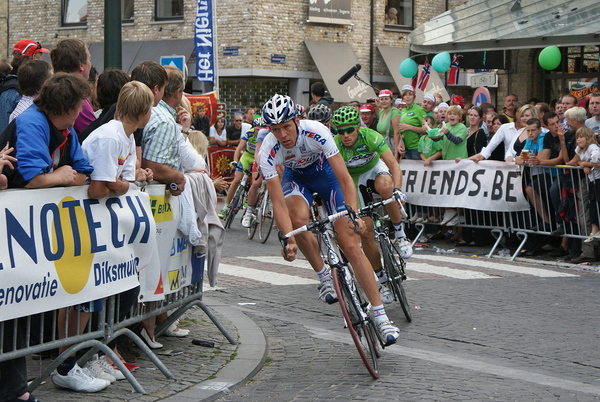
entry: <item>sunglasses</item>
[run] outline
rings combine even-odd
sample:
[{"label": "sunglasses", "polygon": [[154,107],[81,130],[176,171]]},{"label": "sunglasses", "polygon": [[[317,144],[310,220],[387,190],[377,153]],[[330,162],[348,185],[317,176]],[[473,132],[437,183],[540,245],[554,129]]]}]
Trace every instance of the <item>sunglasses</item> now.
[{"label": "sunglasses", "polygon": [[341,135],[352,134],[357,128],[357,126],[348,126],[350,127],[342,128],[338,128],[336,129],[337,133]]}]

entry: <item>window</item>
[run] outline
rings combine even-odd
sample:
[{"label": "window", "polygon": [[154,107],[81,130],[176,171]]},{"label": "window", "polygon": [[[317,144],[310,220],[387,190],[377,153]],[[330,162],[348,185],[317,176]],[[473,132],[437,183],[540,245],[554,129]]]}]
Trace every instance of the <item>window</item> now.
[{"label": "window", "polygon": [[156,0],[156,13],[155,20],[170,20],[183,19],[183,0]]},{"label": "window", "polygon": [[62,13],[61,11],[62,24],[63,26],[78,25],[86,25],[87,19],[87,0],[62,0]]},{"label": "window", "polygon": [[386,5],[384,18],[385,24],[385,29],[390,28],[413,29],[413,12],[414,8],[413,6],[414,0],[388,0]]},{"label": "window", "polygon": [[134,12],[134,0],[122,0],[121,15],[122,21],[125,22],[133,22]]}]

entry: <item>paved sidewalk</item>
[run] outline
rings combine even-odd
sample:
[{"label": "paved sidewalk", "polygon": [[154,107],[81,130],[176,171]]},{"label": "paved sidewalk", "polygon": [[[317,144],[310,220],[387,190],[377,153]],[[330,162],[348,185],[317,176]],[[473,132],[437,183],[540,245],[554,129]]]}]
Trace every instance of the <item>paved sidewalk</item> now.
[{"label": "paved sidewalk", "polygon": [[[228,305],[205,295],[204,301],[233,338],[239,343],[232,346],[200,308],[192,308],[182,316],[180,327],[190,329],[190,335],[183,338],[161,337],[156,340],[165,345],[163,349],[155,350],[158,357],[174,376],[174,380],[167,379],[144,354],[134,364],[141,366],[133,374],[147,394],[143,395],[133,391],[133,387],[125,380],[116,382],[104,390],[94,394],[84,394],[56,388],[49,378],[32,393],[43,402],[89,401],[93,402],[116,401],[145,402],[163,401],[168,402],[189,402],[212,401],[243,385],[262,368],[266,353],[266,339],[261,329],[249,318],[234,306]],[[39,361],[28,359],[29,378],[35,377],[49,364],[50,360]],[[192,339],[211,341],[215,344],[214,348],[192,345]],[[180,354],[161,354],[169,351],[182,351]]]}]

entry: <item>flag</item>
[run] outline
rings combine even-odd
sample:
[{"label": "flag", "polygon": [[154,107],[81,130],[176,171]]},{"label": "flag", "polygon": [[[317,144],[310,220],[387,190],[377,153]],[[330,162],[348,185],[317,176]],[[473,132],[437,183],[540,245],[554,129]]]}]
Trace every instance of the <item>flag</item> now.
[{"label": "flag", "polygon": [[412,78],[411,85],[413,88],[416,88],[418,80],[418,76],[416,73],[415,76]]},{"label": "flag", "polygon": [[420,89],[420,90],[424,91],[427,86],[430,76],[431,73],[430,70],[431,67],[427,60],[425,60],[421,71],[418,77],[416,88]]},{"label": "flag", "polygon": [[452,59],[451,66],[448,75],[448,80],[447,84],[450,85],[456,85],[458,84],[459,74],[459,63],[457,55],[454,55]]}]

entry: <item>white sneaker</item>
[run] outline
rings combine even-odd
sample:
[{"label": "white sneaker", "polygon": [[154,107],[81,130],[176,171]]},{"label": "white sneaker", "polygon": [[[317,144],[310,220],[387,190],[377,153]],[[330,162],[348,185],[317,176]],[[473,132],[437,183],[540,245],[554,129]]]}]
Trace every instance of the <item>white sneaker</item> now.
[{"label": "white sneaker", "polygon": [[251,225],[253,218],[253,214],[248,212],[246,212],[243,217],[242,222],[242,226],[246,228],[249,228]]},{"label": "white sneaker", "polygon": [[89,393],[101,391],[110,385],[110,381],[99,378],[95,378],[86,373],[83,369],[76,364],[69,372],[67,375],[61,375],[54,371],[51,376],[51,380],[57,387],[66,388],[80,392],[89,392]]},{"label": "white sneaker", "polygon": [[399,336],[400,332],[398,328],[393,325],[391,321],[387,320],[389,321],[384,321],[377,323],[378,328],[382,336],[385,346],[388,346],[396,342]]},{"label": "white sneaker", "polygon": [[441,222],[440,225],[448,225],[451,220],[457,216],[457,211],[454,209],[447,209],[444,214]]},{"label": "white sneaker", "polygon": [[387,281],[386,283],[380,284],[379,289],[381,299],[384,304],[389,304],[393,302],[394,298],[392,293],[389,287],[389,283]]},{"label": "white sneaker", "polygon": [[331,275],[327,275],[324,279],[321,280],[320,291],[319,299],[329,304],[332,304],[338,301],[337,295],[333,286]]},{"label": "white sneaker", "polygon": [[117,368],[113,367],[112,365],[108,363],[106,356],[103,356],[98,359],[99,364],[105,372],[112,376],[118,381],[126,379],[126,378],[122,372]]},{"label": "white sneaker", "polygon": [[422,222],[422,214],[420,213],[414,213],[412,217],[408,220],[411,222],[417,222],[417,221],[420,217]]},{"label": "white sneaker", "polygon": [[100,362],[96,354],[92,359],[87,362],[82,368],[84,372],[92,377],[97,378],[103,379],[108,381],[113,384],[116,380],[114,376],[105,371]]},{"label": "white sneaker", "polygon": [[400,257],[404,259],[407,259],[411,257],[413,253],[413,250],[409,241],[405,238],[400,238],[398,242],[398,249]]}]

